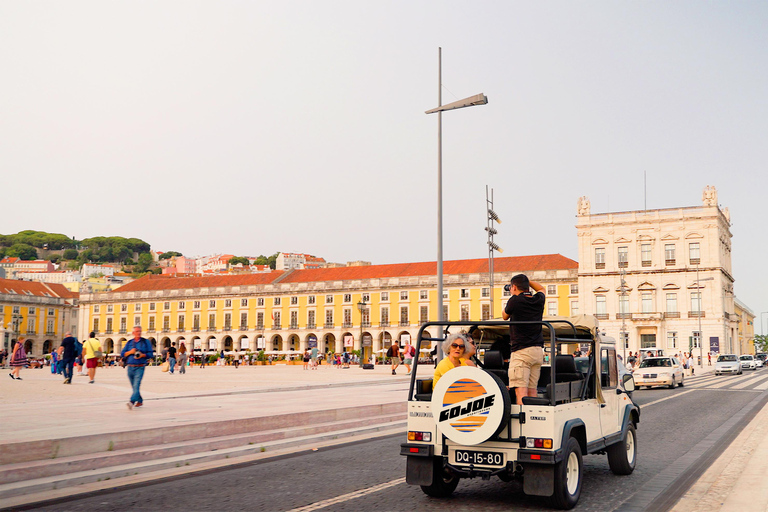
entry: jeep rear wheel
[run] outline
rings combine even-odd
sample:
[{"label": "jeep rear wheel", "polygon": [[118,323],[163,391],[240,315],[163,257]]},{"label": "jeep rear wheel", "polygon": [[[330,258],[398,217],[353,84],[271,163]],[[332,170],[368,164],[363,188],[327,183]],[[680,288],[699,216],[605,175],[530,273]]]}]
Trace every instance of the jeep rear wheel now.
[{"label": "jeep rear wheel", "polygon": [[637,453],[636,432],[634,424],[630,423],[628,427],[623,440],[607,447],[608,460],[611,471],[617,475],[628,475],[632,473],[635,467]]},{"label": "jeep rear wheel", "polygon": [[564,455],[564,459],[555,465],[554,484],[554,492],[551,498],[553,504],[556,508],[565,509],[571,509],[576,505],[580,497],[583,469],[583,462],[581,448],[578,442],[575,438],[571,437],[566,445]]},{"label": "jeep rear wheel", "polygon": [[459,482],[459,477],[450,472],[444,465],[442,457],[434,457],[433,462],[432,483],[427,486],[422,485],[421,488],[424,493],[431,497],[438,498],[444,498],[450,496],[456,488]]}]

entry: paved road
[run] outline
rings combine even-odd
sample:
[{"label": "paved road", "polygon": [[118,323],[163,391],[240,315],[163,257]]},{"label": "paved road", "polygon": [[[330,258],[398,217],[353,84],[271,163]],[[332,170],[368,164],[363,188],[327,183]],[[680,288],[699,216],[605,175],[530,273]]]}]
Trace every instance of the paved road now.
[{"label": "paved road", "polygon": [[[168,510],[254,510],[285,511],[292,510],[357,511],[361,508],[394,511],[446,511],[446,501],[427,498],[418,488],[403,484],[405,461],[399,454],[400,435],[357,444],[264,461],[256,464],[161,482],[139,488],[106,492],[72,501],[57,503],[37,510],[66,511]],[[704,457],[717,455],[750,417],[768,399],[768,369],[739,376],[707,376],[688,380],[685,388],[642,390],[635,391],[635,399],[643,408],[638,434],[639,456],[636,471],[630,476],[618,477],[609,472],[606,456],[585,456],[584,485],[578,510],[664,510],[676,501],[675,491],[682,494],[706,466],[693,463]],[[495,478],[489,481],[463,480],[449,502],[451,511],[507,511],[512,506],[524,510],[550,510],[545,499],[523,495],[519,484],[502,482]],[[655,491],[662,479],[665,484],[678,477],[680,484],[662,494]]]}]

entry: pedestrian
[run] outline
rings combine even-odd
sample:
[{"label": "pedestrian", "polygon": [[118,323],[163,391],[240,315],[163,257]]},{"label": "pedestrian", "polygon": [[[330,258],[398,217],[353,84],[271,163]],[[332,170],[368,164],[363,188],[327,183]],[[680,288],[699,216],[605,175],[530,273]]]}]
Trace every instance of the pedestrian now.
[{"label": "pedestrian", "polygon": [[15,340],[10,357],[10,365],[13,370],[9,374],[10,377],[15,380],[23,380],[20,376],[20,372],[22,368],[26,368],[29,365],[25,349],[23,343],[23,338],[19,338],[21,339]]},{"label": "pedestrian", "polygon": [[71,332],[66,332],[65,337],[62,341],[60,346],[58,349],[59,357],[61,361],[64,379],[63,384],[70,384],[73,376],[73,372],[75,361],[77,357],[77,349],[76,345],[77,341],[72,335]]},{"label": "pedestrian", "polygon": [[151,343],[146,339],[141,336],[142,330],[138,325],[133,328],[133,338],[126,343],[121,352],[121,357],[127,357],[126,366],[128,378],[132,388],[132,394],[129,401],[126,405],[130,409],[143,406],[143,400],[140,393],[140,387],[146,366],[148,361],[152,360],[154,355]]},{"label": "pedestrian", "polygon": [[415,348],[408,341],[404,347],[403,354],[403,364],[407,370],[407,375],[411,374],[411,367],[413,362],[413,358],[415,354]]},{"label": "pedestrian", "polygon": [[178,352],[178,356],[179,374],[186,374],[186,368],[188,360],[188,355],[186,347],[183,341],[180,345]]},{"label": "pedestrian", "polygon": [[711,352],[708,352],[707,356],[708,358],[708,366],[711,366]]},{"label": "pedestrian", "polygon": [[0,366],[4,366],[4,363],[7,357],[8,357],[8,353],[6,349],[4,347],[1,352],[0,350]]},{"label": "pedestrian", "polygon": [[82,356],[83,346],[75,336],[75,352],[76,350],[75,364],[78,369],[78,375],[83,376],[87,374],[83,370],[83,366],[84,362]]},{"label": "pedestrian", "polygon": [[52,351],[51,356],[51,373],[55,375],[58,371],[58,361],[59,363],[58,351]]},{"label": "pedestrian", "polygon": [[200,365],[201,369],[204,369],[207,361],[207,355],[204,353],[203,352],[200,356]]},{"label": "pedestrian", "polygon": [[[544,342],[541,324],[510,325],[511,353],[509,371],[509,388],[515,387],[516,403],[522,405],[524,396],[536,397],[538,382],[544,357]],[[504,320],[523,322],[541,322],[546,300],[544,288],[540,283],[529,280],[525,273],[513,276],[508,286],[511,295],[503,312],[502,316]]]},{"label": "pedestrian", "polygon": [[89,339],[83,344],[83,357],[85,360],[89,378],[89,383],[93,384],[95,380],[95,375],[101,356],[96,353],[101,354],[102,350],[102,347],[98,339],[95,338],[95,332],[91,332],[89,335]]},{"label": "pedestrian", "polygon": [[318,351],[317,347],[313,347],[310,351],[311,369],[316,370],[318,365]]},{"label": "pedestrian", "polygon": [[397,340],[394,340],[389,348],[387,352],[387,357],[391,358],[391,365],[392,375],[396,375],[396,370],[400,363],[399,346]]},{"label": "pedestrian", "polygon": [[310,357],[310,353],[309,349],[306,349],[303,355],[303,367],[304,371],[309,369]]},{"label": "pedestrian", "polygon": [[169,373],[173,375],[176,362],[176,356],[177,350],[175,346],[175,342],[172,342],[170,348],[168,348]]}]

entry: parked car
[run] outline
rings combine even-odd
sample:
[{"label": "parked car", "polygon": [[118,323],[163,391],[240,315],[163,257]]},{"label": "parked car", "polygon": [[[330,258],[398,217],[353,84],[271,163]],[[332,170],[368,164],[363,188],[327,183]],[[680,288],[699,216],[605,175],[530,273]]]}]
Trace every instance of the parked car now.
[{"label": "parked car", "polygon": [[739,357],[742,369],[747,369],[756,370],[757,366],[753,355],[743,355]]},{"label": "parked car", "polygon": [[642,360],[638,368],[633,374],[637,390],[644,386],[650,388],[654,386],[667,386],[673,390],[677,385],[684,386],[684,369],[678,360],[673,357],[648,357]]},{"label": "parked car", "polygon": [[757,368],[763,368],[765,363],[763,359],[761,359],[756,356],[755,356],[754,360]]},{"label": "parked car", "polygon": [[722,354],[717,357],[715,368],[715,375],[719,375],[727,373],[742,375],[742,368],[738,356],[731,354]]},{"label": "parked car", "polygon": [[755,355],[755,358],[760,360],[763,361],[764,365],[766,362],[766,357],[768,357],[768,354],[763,353],[759,353]]}]

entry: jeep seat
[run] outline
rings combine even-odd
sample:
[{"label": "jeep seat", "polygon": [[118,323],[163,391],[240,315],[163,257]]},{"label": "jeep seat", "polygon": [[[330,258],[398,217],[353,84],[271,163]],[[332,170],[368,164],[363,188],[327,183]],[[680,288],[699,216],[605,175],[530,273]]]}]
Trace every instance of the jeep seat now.
[{"label": "jeep seat", "polygon": [[565,382],[570,382],[583,380],[584,376],[576,367],[575,361],[573,356],[569,354],[560,354],[555,356],[555,377],[556,383]]},{"label": "jeep seat", "polygon": [[433,378],[427,379],[416,379],[415,393],[414,398],[418,401],[431,401],[432,396],[433,382]]},{"label": "jeep seat", "polygon": [[485,352],[483,364],[483,369],[487,372],[499,377],[506,387],[509,385],[509,380],[508,371],[504,367],[503,354],[499,351],[491,350]]}]

